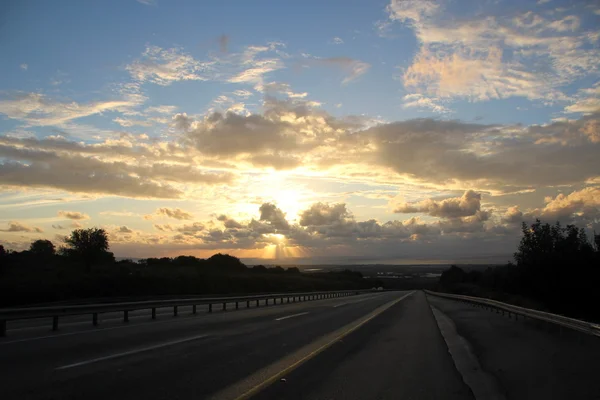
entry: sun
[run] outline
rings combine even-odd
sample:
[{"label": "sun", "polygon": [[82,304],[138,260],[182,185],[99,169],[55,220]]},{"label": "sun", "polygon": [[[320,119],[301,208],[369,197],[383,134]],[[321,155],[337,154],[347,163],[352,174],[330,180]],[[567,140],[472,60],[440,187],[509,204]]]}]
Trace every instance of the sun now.
[{"label": "sun", "polygon": [[296,218],[301,211],[302,205],[301,203],[302,195],[300,191],[293,189],[283,189],[281,190],[275,190],[271,196],[274,202],[282,211],[286,213],[286,219],[290,220]]}]

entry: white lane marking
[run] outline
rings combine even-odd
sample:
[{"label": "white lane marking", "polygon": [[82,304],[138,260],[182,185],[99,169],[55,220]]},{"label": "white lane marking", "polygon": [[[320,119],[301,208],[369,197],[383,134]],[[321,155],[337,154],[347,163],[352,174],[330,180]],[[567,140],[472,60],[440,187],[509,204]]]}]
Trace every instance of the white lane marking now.
[{"label": "white lane marking", "polygon": [[274,321],[279,321],[295,317],[307,314],[310,312],[303,312],[301,313],[295,314],[282,317],[274,319],[276,320]]},{"label": "white lane marking", "polygon": [[221,400],[226,399],[245,400],[250,398],[266,387],[287,375],[296,368],[325,350],[335,343],[356,330],[391,307],[414,293],[414,290],[405,295],[380,306],[368,314],[348,324],[337,330],[319,338],[293,353],[258,371],[238,382],[226,388],[210,397],[211,400]]},{"label": "white lane marking", "polygon": [[209,336],[208,334],[203,334],[178,340],[162,343],[157,345],[140,348],[120,353],[116,353],[108,356],[100,357],[55,368],[55,370],[63,370],[86,365],[103,361],[122,357],[139,353],[158,349],[178,344],[200,339]]}]

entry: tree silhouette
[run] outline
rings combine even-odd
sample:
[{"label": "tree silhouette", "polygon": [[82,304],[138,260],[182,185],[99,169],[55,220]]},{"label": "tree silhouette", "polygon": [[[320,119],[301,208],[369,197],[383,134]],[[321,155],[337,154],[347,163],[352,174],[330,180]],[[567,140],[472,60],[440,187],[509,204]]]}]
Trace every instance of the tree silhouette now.
[{"label": "tree silhouette", "polygon": [[68,247],[64,251],[65,255],[79,259],[85,264],[87,270],[89,271],[93,263],[110,258],[113,258],[111,253],[108,252],[109,247],[107,234],[105,229],[93,228],[87,229],[78,229],[73,231],[70,236],[64,239]]},{"label": "tree silhouette", "polygon": [[31,243],[29,251],[34,255],[40,257],[50,257],[55,255],[55,246],[51,241],[47,240],[40,239],[35,241]]}]

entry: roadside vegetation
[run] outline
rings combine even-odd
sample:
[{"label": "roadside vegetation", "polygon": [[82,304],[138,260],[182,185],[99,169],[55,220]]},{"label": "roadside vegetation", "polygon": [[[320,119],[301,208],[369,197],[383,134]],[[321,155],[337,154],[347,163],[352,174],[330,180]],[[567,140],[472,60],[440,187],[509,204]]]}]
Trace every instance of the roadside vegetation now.
[{"label": "roadside vegetation", "polygon": [[114,255],[110,252],[106,231],[96,228],[75,230],[65,240],[66,246],[57,249],[50,240],[37,240],[25,251],[7,251],[0,244],[0,307],[4,307],[60,301],[126,298],[141,299],[160,296],[241,294],[248,293],[356,289],[363,289],[381,285],[380,281],[364,279],[361,273],[347,270],[343,271],[314,273],[301,273],[298,268],[267,267],[259,265],[249,268],[237,258],[226,254],[216,254],[206,260],[190,256],[181,256],[173,258],[148,258],[136,262],[129,260],[116,261]]},{"label": "roadside vegetation", "polygon": [[553,225],[536,220],[532,225],[522,224],[522,238],[513,258],[515,262],[481,271],[466,271],[454,265],[441,274],[437,290],[468,295],[487,297],[521,306],[539,309],[568,316],[600,322],[600,235],[594,234],[593,240],[589,240],[583,228],[579,228],[574,225],[561,226],[558,222]]}]

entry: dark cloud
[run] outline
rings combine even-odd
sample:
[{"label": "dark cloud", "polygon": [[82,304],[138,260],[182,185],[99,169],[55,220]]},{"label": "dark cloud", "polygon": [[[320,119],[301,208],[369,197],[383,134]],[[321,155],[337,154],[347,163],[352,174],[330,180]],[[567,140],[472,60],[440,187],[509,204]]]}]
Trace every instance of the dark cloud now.
[{"label": "dark cloud", "polygon": [[130,229],[126,226],[122,226],[118,229],[118,233],[133,233],[133,230]]},{"label": "dark cloud", "polygon": [[346,205],[342,203],[330,205],[322,203],[318,203],[311,206],[311,207],[300,214],[300,226],[318,226],[338,224],[343,223],[352,217],[346,209]]},{"label": "dark cloud", "polygon": [[201,223],[197,222],[195,222],[191,224],[187,224],[177,227],[176,229],[177,231],[182,233],[185,235],[193,235],[204,230],[205,229],[205,225]]},{"label": "dark cloud", "polygon": [[269,203],[265,203],[260,206],[259,210],[260,214],[260,222],[266,221],[273,227],[278,230],[285,230],[289,229],[289,224],[286,219],[285,214],[276,205]]},{"label": "dark cloud", "polygon": [[228,35],[223,34],[218,37],[218,42],[220,50],[223,53],[227,53],[228,51],[228,47],[230,39]]},{"label": "dark cloud", "polygon": [[163,215],[172,218],[180,220],[189,220],[193,218],[192,214],[178,208],[171,208],[163,207],[165,208],[161,208],[157,209],[155,213],[159,215]]},{"label": "dark cloud", "polygon": [[0,231],[5,232],[30,232],[43,233],[42,229],[38,227],[31,227],[27,225],[21,223],[17,221],[10,221],[7,229],[0,229]]},{"label": "dark cloud", "polygon": [[224,223],[225,228],[232,229],[236,229],[244,227],[240,223],[235,220],[230,218],[225,215],[221,215],[217,217],[217,221],[218,220]]}]

